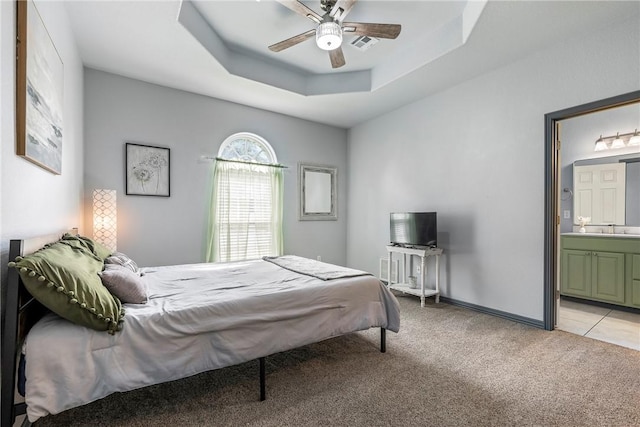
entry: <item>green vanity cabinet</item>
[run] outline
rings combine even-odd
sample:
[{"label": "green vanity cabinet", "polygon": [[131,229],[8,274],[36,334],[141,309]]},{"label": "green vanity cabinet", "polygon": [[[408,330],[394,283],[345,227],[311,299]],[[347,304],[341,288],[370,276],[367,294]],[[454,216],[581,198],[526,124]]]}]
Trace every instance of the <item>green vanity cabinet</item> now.
[{"label": "green vanity cabinet", "polygon": [[625,254],[619,253],[602,252],[598,251],[592,253],[592,277],[593,281],[592,286],[592,296],[597,299],[613,303],[625,304],[625,283],[624,272]]},{"label": "green vanity cabinet", "polygon": [[567,295],[590,298],[613,303],[625,304],[624,254],[607,252],[574,250],[562,250],[562,269],[561,292]]},{"label": "green vanity cabinet", "polygon": [[592,267],[591,269],[592,259],[591,252],[579,250],[568,250],[562,250],[561,271],[561,293],[567,295],[583,297],[591,297],[592,281]]},{"label": "green vanity cabinet", "polygon": [[561,294],[576,297],[633,307],[640,308],[640,238],[584,235],[570,233],[561,236]]},{"label": "green vanity cabinet", "polygon": [[631,285],[627,297],[629,302],[631,306],[635,307],[640,308],[640,255],[629,255],[632,262],[632,266],[627,269],[631,271]]}]

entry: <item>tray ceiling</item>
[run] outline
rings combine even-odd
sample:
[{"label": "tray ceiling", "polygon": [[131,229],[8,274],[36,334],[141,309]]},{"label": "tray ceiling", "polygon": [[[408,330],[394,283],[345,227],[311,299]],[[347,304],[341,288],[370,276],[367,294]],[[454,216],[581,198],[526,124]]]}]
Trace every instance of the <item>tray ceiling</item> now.
[{"label": "tray ceiling", "polygon": [[[332,125],[348,128],[423,97],[519,59],[569,38],[584,36],[627,19],[639,19],[640,2],[618,1],[381,1],[359,0],[349,14],[349,21],[392,23],[402,24],[402,32],[396,40],[382,40],[363,53],[346,44],[343,48],[347,64],[338,70],[331,69],[327,54],[316,47],[312,39],[278,53],[269,52],[268,45],[313,28],[313,23],[272,0],[204,1],[200,0],[124,1],[64,1],[83,62],[86,66],[161,85]],[[306,5],[320,13],[319,1],[304,1]]]}]

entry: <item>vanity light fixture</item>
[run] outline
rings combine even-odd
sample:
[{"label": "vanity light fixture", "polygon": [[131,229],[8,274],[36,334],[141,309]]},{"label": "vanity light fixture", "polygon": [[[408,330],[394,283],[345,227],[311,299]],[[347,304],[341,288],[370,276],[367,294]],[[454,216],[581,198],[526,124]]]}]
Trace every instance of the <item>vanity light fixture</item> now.
[{"label": "vanity light fixture", "polygon": [[638,131],[638,129],[636,129],[633,135],[629,140],[628,142],[628,146],[633,146],[640,145],[640,134]]},{"label": "vanity light fixture", "polygon": [[596,141],[595,146],[595,151],[602,151],[608,149],[607,143],[606,143],[601,135]]},{"label": "vanity light fixture", "polygon": [[617,149],[632,146],[640,146],[640,134],[637,129],[633,132],[623,134],[617,133],[615,135],[603,137],[602,135],[596,140],[595,145],[594,151],[601,151],[611,149]]},{"label": "vanity light fixture", "polygon": [[614,149],[619,148],[623,148],[625,145],[624,141],[620,138],[619,133],[619,131],[616,135],[615,139],[611,142],[611,148]]}]

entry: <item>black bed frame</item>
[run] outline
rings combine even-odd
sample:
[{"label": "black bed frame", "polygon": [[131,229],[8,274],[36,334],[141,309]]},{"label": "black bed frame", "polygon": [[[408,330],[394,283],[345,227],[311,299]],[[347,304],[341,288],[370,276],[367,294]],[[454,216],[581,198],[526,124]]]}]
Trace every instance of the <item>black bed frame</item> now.
[{"label": "black bed frame", "polygon": [[[0,395],[0,427],[12,427],[17,417],[26,413],[26,403],[22,402],[15,403],[15,397],[17,381],[17,366],[22,344],[29,330],[48,310],[33,298],[26,289],[18,273],[17,269],[9,267],[8,274],[6,295],[2,302],[4,317],[2,321],[2,331],[1,366],[2,378]],[[56,234],[24,240],[10,240],[9,261],[14,261],[16,257],[31,253],[48,243],[54,242],[60,238],[61,234]],[[266,371],[265,366],[266,356],[259,358],[260,401],[264,401],[266,397]],[[386,353],[386,329],[381,328],[380,343],[380,349],[381,353]],[[25,419],[22,426],[30,426],[29,422]],[[72,230],[77,235],[77,228]]]},{"label": "black bed frame", "polygon": [[[2,375],[0,395],[0,427],[11,427],[15,421],[16,417],[26,413],[26,404],[23,402],[15,403],[18,358],[22,344],[29,330],[48,310],[33,298],[25,288],[16,268],[8,268],[6,292],[2,301],[2,326],[1,371]],[[22,240],[10,240],[9,261],[14,261],[16,257],[33,252],[48,243],[58,240],[63,233]],[[77,228],[70,231],[77,233]],[[22,425],[30,425],[27,421]]]}]

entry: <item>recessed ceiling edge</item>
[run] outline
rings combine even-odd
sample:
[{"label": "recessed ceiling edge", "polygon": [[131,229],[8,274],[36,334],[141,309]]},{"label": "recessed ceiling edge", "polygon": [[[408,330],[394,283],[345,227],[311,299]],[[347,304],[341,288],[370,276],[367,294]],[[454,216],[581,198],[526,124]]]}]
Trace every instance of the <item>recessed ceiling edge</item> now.
[{"label": "recessed ceiling edge", "polygon": [[182,0],[177,20],[212,57],[230,74],[306,96],[362,92],[372,92],[415,70],[424,66],[465,43],[483,10],[488,0],[476,0],[468,1],[462,14],[452,21],[397,50],[386,62],[368,70],[339,73],[313,74],[280,65],[267,58],[234,50],[223,40],[190,0]]},{"label": "recessed ceiling edge", "polygon": [[211,55],[227,72],[237,76],[306,96],[356,92],[371,92],[371,74],[370,70],[342,73],[324,74],[314,74],[304,73],[281,66],[255,56],[232,50],[203,17],[190,0],[182,0],[177,20]]}]

